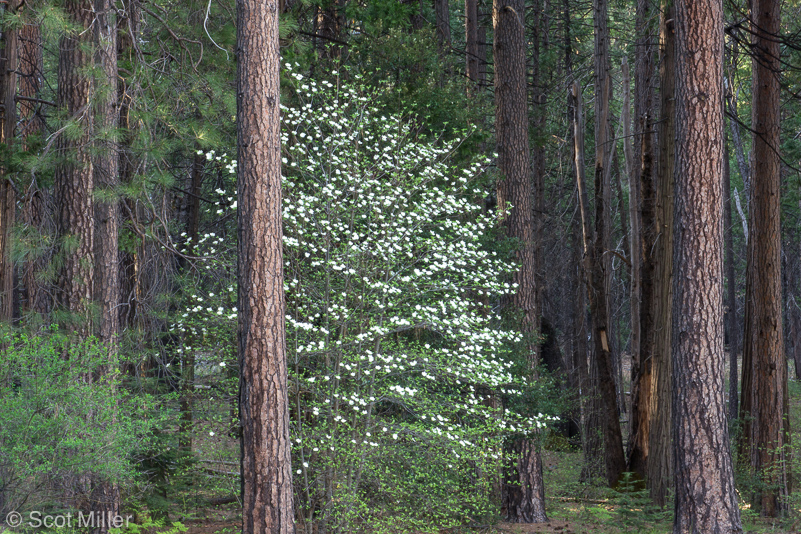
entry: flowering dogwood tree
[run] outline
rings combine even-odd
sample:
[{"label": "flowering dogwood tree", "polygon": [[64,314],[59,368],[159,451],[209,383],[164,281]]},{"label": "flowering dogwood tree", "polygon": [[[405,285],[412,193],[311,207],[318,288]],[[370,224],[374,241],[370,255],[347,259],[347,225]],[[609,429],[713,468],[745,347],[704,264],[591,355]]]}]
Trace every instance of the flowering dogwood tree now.
[{"label": "flowering dogwood tree", "polygon": [[[296,496],[299,520],[308,525],[322,520],[330,531],[350,532],[355,525],[388,532],[452,526],[494,511],[490,490],[500,462],[501,441],[510,433],[533,433],[551,418],[541,414],[533,418],[502,410],[497,396],[513,398],[527,386],[515,374],[509,353],[521,340],[518,333],[502,328],[494,306],[515,288],[506,282],[516,267],[491,250],[494,222],[477,201],[482,193],[472,185],[491,161],[484,159],[459,167],[448,162],[460,142],[419,137],[409,121],[397,115],[384,114],[376,106],[378,96],[354,85],[310,82],[285,65],[298,105],[283,108],[284,188],[284,244],[287,302],[287,344]],[[225,304],[199,303],[195,294],[177,328],[187,330],[189,319],[234,322],[236,310]],[[203,240],[211,267],[216,249],[227,246],[219,237],[209,235]],[[233,210],[236,206],[224,201],[231,192],[221,191],[220,210]],[[220,159],[233,174],[236,162],[208,153],[209,160]]]}]

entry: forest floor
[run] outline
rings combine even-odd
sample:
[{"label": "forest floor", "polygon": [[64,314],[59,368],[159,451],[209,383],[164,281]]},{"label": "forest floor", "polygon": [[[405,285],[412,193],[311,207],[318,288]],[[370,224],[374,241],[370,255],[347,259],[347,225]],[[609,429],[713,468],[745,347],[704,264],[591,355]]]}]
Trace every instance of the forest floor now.
[{"label": "forest floor", "polygon": [[[646,534],[671,533],[673,508],[659,509],[651,504],[647,491],[634,483],[620,491],[579,483],[582,460],[581,451],[570,445],[564,437],[551,436],[542,454],[546,495],[546,503],[549,522],[541,524],[514,524],[502,522],[477,528],[448,529],[446,533],[509,534],[548,533],[559,534],[608,534],[631,533]],[[790,497],[788,517],[778,520],[760,518],[743,499],[748,499],[748,484],[744,474],[738,472],[737,483],[745,534],[801,534],[801,483],[795,483],[796,488]],[[179,517],[171,515],[171,519],[180,519],[188,528],[187,534],[238,534],[241,530],[241,516],[236,504],[194,510],[190,517]],[[801,454],[796,452],[801,441],[801,381],[791,379],[789,384],[792,440],[793,444],[793,479],[801,482]],[[628,366],[624,364],[624,376],[629,375]],[[795,376],[791,368],[789,376]]]}]

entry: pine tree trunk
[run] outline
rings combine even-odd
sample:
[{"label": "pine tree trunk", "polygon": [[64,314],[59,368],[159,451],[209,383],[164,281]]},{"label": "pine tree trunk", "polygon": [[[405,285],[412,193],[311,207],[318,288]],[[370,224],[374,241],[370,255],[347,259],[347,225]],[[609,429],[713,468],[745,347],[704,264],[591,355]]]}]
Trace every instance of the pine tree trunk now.
[{"label": "pine tree trunk", "polygon": [[723,258],[722,214],[723,100],[722,95],[723,9],[721,0],[679,1],[676,5],[676,147],[674,230],[675,245],[674,256],[672,348],[673,362],[673,421],[675,456],[675,534],[742,532],[734,481],[723,395],[724,363],[722,302]]},{"label": "pine tree trunk", "polygon": [[238,237],[240,408],[240,419],[242,423],[241,456],[243,515],[242,534],[290,534],[295,532],[295,522],[290,454],[285,327],[285,308],[282,243],[281,186],[278,0],[237,0],[237,113],[239,233]]},{"label": "pine tree trunk", "polygon": [[[521,0],[496,0],[493,8],[496,126],[499,177],[497,184],[498,212],[503,221],[507,236],[518,240],[520,244],[517,255],[521,268],[514,276],[519,289],[512,299],[512,308],[522,313],[521,330],[524,335],[532,337],[528,342],[528,363],[531,373],[535,373],[538,362],[538,345],[532,336],[539,331],[539,318],[536,299],[536,280],[532,210],[532,187],[529,174],[530,157],[528,133],[524,6]],[[514,456],[508,471],[505,498],[508,519],[514,522],[547,522],[544,503],[544,492],[540,457],[535,442],[519,437],[508,452]]]},{"label": "pine tree trunk", "polygon": [[782,321],[780,189],[781,184],[780,131],[780,44],[776,37],[781,31],[780,3],[775,0],[754,0],[752,11],[754,15],[751,30],[754,36],[752,127],[754,131],[752,158],[752,191],[750,207],[750,233],[748,245],[746,304],[747,325],[745,331],[743,365],[749,364],[752,380],[750,391],[750,433],[743,438],[750,440],[750,466],[762,479],[756,503],[764,516],[776,517],[782,509],[782,498],[787,496],[787,472],[784,421],[785,360]]},{"label": "pine tree trunk", "polygon": [[[116,9],[112,0],[95,0],[95,13],[94,28],[96,73],[94,78],[95,94],[93,102],[96,150],[93,167],[96,200],[94,204],[95,216],[95,300],[100,307],[98,339],[106,348],[108,363],[99,370],[99,379],[113,381],[117,372],[116,361],[119,348],[120,325],[118,307],[120,299],[118,234],[120,215],[116,189],[119,184],[119,172],[116,133],[119,122],[117,91],[117,44]],[[93,508],[109,516],[117,516],[120,510],[120,497],[119,488],[115,482],[94,478],[93,483]],[[108,526],[104,521],[101,526],[93,529],[94,534],[108,533]]]},{"label": "pine tree trunk", "polygon": [[59,135],[56,144],[56,151],[60,159],[56,166],[54,194],[57,210],[57,243],[61,266],[59,271],[56,301],[62,311],[61,326],[69,328],[81,338],[86,338],[91,333],[90,320],[90,304],[93,296],[94,274],[94,211],[93,206],[94,178],[89,136],[93,129],[91,103],[91,80],[89,72],[93,63],[91,48],[92,33],[90,29],[94,19],[94,8],[92,0],[67,0],[64,7],[69,20],[75,27],[62,36],[59,55],[57,104],[69,121],[77,122],[81,132],[78,136]]}]

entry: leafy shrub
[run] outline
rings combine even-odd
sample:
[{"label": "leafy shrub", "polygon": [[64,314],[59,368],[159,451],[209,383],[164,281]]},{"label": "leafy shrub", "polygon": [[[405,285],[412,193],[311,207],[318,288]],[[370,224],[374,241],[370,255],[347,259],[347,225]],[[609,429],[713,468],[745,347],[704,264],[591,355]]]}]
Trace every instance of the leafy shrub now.
[{"label": "leafy shrub", "polygon": [[80,344],[55,333],[58,327],[53,327],[53,333],[30,336],[22,334],[6,336],[3,340],[4,349],[0,364],[0,488],[5,499],[0,505],[0,516],[10,511],[69,506],[74,503],[64,502],[65,494],[80,492],[86,489],[72,482],[88,477],[120,483],[131,480],[134,475],[129,455],[140,437],[148,432],[150,422],[142,414],[149,409],[147,397],[133,397],[120,388],[113,373],[97,378],[100,368],[114,369],[115,365],[102,345],[91,339]]}]

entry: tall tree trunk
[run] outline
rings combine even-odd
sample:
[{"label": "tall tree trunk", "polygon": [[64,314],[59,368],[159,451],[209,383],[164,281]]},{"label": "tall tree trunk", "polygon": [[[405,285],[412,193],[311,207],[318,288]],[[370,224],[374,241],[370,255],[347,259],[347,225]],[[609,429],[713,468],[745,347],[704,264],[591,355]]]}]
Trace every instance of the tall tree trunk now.
[{"label": "tall tree trunk", "polygon": [[[116,132],[119,122],[117,87],[118,70],[117,63],[117,26],[116,9],[112,0],[95,0],[95,19],[93,23],[96,55],[95,98],[93,102],[96,150],[93,167],[96,200],[94,204],[95,224],[95,299],[99,306],[99,341],[106,347],[108,363],[101,368],[99,379],[113,381],[117,372],[116,363],[119,347],[120,324],[118,308],[120,297],[118,241],[120,212],[116,189],[119,184],[119,174]],[[120,510],[120,494],[118,485],[110,480],[94,479],[93,484],[93,510],[98,510],[107,516],[117,516]],[[92,531],[98,533],[108,533],[109,526],[104,522]]]},{"label": "tall tree trunk", "polygon": [[237,0],[237,93],[238,195],[239,215],[238,234],[240,417],[243,427],[241,442],[243,518],[242,534],[290,534],[295,532],[292,478],[290,455],[285,326],[285,308],[282,242],[280,119],[278,0]]},{"label": "tall tree trunk", "polygon": [[[64,10],[69,24],[60,41],[59,48],[57,105],[59,110],[66,120],[76,125],[74,134],[66,135],[62,132],[56,140],[57,161],[54,174],[54,200],[58,211],[56,215],[57,257],[60,264],[55,295],[54,321],[70,336],[80,343],[92,334],[91,312],[94,282],[94,182],[91,140],[93,125],[91,104],[92,90],[92,26],[94,19],[93,0],[66,0]],[[89,500],[91,492],[91,479],[87,472],[65,479],[65,496],[71,505],[82,511],[93,510],[92,504]]]},{"label": "tall tree trunk", "polygon": [[730,421],[738,418],[738,357],[740,350],[740,324],[737,319],[736,296],[736,284],[733,241],[730,172],[728,140],[724,135],[724,173],[723,177],[724,197],[724,236],[726,283],[726,310],[725,317],[729,340],[729,394],[728,417]]},{"label": "tall tree trunk", "polygon": [[[43,235],[53,230],[46,227],[47,191],[40,189],[34,173],[30,183],[26,185],[26,192],[22,200],[22,218],[29,234],[36,243],[22,265],[21,283],[25,289],[25,298],[23,302],[23,311],[46,315],[49,311],[49,295],[42,277],[47,267],[47,257],[41,244],[45,240]],[[40,105],[34,101],[40,97],[41,84],[43,73],[43,60],[41,28],[37,22],[32,20],[25,20],[19,31],[20,48],[19,71],[19,95],[27,98],[19,103],[20,115],[24,120],[20,135],[24,150],[28,149],[28,138],[39,135],[43,128],[43,120],[39,110]]]},{"label": "tall tree trunk", "polygon": [[[594,0],[595,80],[595,212],[595,229],[590,262],[591,273],[587,277],[589,284],[589,302],[592,324],[593,349],[590,364],[590,387],[589,391],[591,407],[588,414],[588,440],[591,448],[585,454],[585,466],[582,472],[582,479],[587,480],[597,476],[603,476],[611,487],[615,485],[625,468],[625,459],[617,403],[616,386],[611,348],[611,319],[609,315],[609,281],[611,273],[611,261],[606,251],[610,249],[610,220],[611,198],[610,175],[607,168],[609,164],[609,136],[610,132],[609,105],[611,86],[609,74],[608,27],[608,5],[606,0]],[[595,465],[598,458],[603,458],[603,466],[599,471]]]},{"label": "tall tree trunk", "polygon": [[[13,316],[14,292],[14,277],[15,271],[11,253],[12,243],[12,231],[16,218],[16,192],[12,180],[9,162],[3,162],[0,171],[0,321],[9,322]],[[16,106],[17,86],[17,78],[19,47],[18,30],[12,25],[5,25],[2,34],[2,57],[0,57],[0,96],[3,105],[2,118],[0,122],[0,143],[4,144],[9,155],[14,144],[15,130],[17,119]],[[9,0],[5,7],[4,16],[11,18],[18,16],[17,10],[20,0]]]},{"label": "tall tree trunk", "polygon": [[[647,456],[647,446],[643,448],[643,437],[647,442],[647,416],[644,420],[640,412],[642,406],[641,397],[646,390],[643,386],[645,382],[640,381],[641,374],[640,355],[641,334],[640,330],[641,274],[640,236],[641,228],[639,207],[641,200],[640,185],[637,176],[632,142],[631,123],[630,72],[627,58],[624,55],[621,66],[623,89],[623,104],[621,114],[623,134],[625,169],[629,184],[629,207],[628,214],[623,212],[621,199],[620,213],[621,225],[624,229],[624,239],[629,241],[627,249],[630,264],[629,281],[630,323],[631,327],[630,340],[631,370],[631,412],[629,418],[629,441],[627,455],[627,467],[629,471],[637,472],[640,476],[645,476],[641,466],[642,462]],[[625,231],[625,220],[628,216],[630,229],[628,236]],[[618,188],[622,189],[618,179]]]},{"label": "tall tree trunk", "polygon": [[[502,218],[507,236],[518,240],[521,246],[516,254],[521,268],[514,276],[518,289],[512,300],[513,308],[522,313],[521,332],[533,338],[528,340],[528,363],[531,373],[535,373],[538,361],[537,344],[533,337],[538,332],[539,318],[536,303],[536,281],[532,211],[532,189],[529,173],[530,157],[528,131],[524,6],[522,0],[496,0],[493,9],[496,120],[496,130],[499,176],[497,184],[498,212]],[[519,437],[508,452],[514,455],[507,477],[505,496],[507,515],[512,522],[543,522],[547,520],[545,512],[541,459],[535,443]]]},{"label": "tall tree trunk", "polygon": [[[584,228],[584,218],[583,203],[580,194],[584,187],[583,162],[583,138],[578,138],[575,132],[583,132],[584,124],[577,124],[581,114],[576,111],[577,104],[573,86],[567,90],[567,119],[570,126],[568,133],[568,144],[571,150],[571,160],[574,174],[582,187],[576,191],[576,205],[579,209],[579,219],[572,224],[572,257],[574,305],[572,312],[573,328],[571,359],[568,371],[568,386],[573,396],[571,409],[572,415],[570,423],[572,427],[582,428],[585,397],[582,393],[586,391],[588,353],[587,346],[588,327],[586,319],[586,282],[584,278],[584,268],[582,260],[585,243],[583,238]],[[573,53],[570,29],[570,7],[569,0],[563,0],[565,72],[568,78],[572,77],[572,57]],[[579,92],[576,85],[575,92]]]},{"label": "tall tree trunk", "polygon": [[[635,78],[633,155],[630,176],[632,183],[632,196],[638,203],[630,207],[633,228],[637,224],[638,232],[632,231],[632,251],[636,245],[637,251],[632,253],[632,263],[637,262],[638,285],[632,284],[632,330],[638,330],[638,346],[636,351],[632,348],[632,408],[628,468],[647,480],[649,476],[650,435],[653,417],[653,397],[655,393],[654,374],[654,356],[655,338],[659,333],[659,326],[654,322],[659,304],[656,299],[658,280],[656,280],[657,260],[655,254],[658,249],[660,230],[656,220],[655,139],[653,114],[655,109],[654,58],[656,51],[653,19],[655,6],[648,0],[638,0],[636,17]],[[634,314],[638,315],[635,326]]]},{"label": "tall tree trunk", "polygon": [[675,142],[675,44],[674,21],[675,11],[671,3],[664,2],[660,11],[661,56],[660,65],[660,86],[661,90],[660,117],[658,128],[658,164],[655,180],[658,184],[655,209],[658,236],[655,255],[653,334],[651,395],[649,412],[652,416],[649,435],[648,474],[647,482],[653,501],[661,506],[665,505],[673,474],[672,423],[672,348],[671,341],[672,319],[673,235]]},{"label": "tall tree trunk", "polygon": [[672,348],[673,362],[673,421],[675,456],[675,534],[742,532],[735,489],[723,395],[724,367],[722,302],[722,212],[723,100],[722,96],[723,6],[720,0],[677,0],[676,5],[676,151],[674,228],[675,246],[674,255]]},{"label": "tall tree trunk", "polygon": [[[543,234],[545,213],[544,194],[545,157],[544,144],[540,141],[545,135],[546,123],[547,97],[543,89],[544,81],[541,58],[547,51],[547,29],[545,25],[544,4],[546,0],[535,0],[533,7],[533,17],[532,30],[529,39],[531,43],[531,101],[532,101],[530,122],[535,132],[533,144],[530,148],[531,159],[530,166],[532,207],[531,212],[532,235],[531,270],[533,275],[532,314],[535,320],[535,329],[540,335],[544,335],[542,325],[543,317],[543,301],[545,281],[543,270]],[[550,341],[543,338],[536,350],[538,366],[543,360],[543,346]],[[553,365],[552,372],[557,372],[557,368]]]},{"label": "tall tree trunk", "polygon": [[[132,148],[135,133],[131,118],[131,108],[133,104],[133,96],[137,88],[135,81],[120,75],[117,86],[119,110],[120,145],[118,152],[119,160],[118,166],[119,183],[129,185],[134,179],[136,164],[136,156]],[[120,323],[122,329],[133,329],[137,324],[139,285],[139,265],[142,260],[141,255],[124,249],[120,254],[119,270],[120,290]],[[118,53],[118,62],[134,64],[138,59],[135,52],[134,41],[138,35],[141,16],[139,0],[128,1],[125,10],[120,11],[119,30],[117,39]],[[131,224],[130,220],[136,211],[136,202],[124,197],[120,202],[121,220],[120,222],[122,229]]]},{"label": "tall tree trunk", "polygon": [[116,134],[119,123],[117,88],[117,35],[115,7],[109,0],[95,0],[96,21],[94,21],[96,62],[98,66],[95,77],[96,96],[93,104],[96,133],[96,155],[93,162],[93,166],[96,201],[94,205],[96,226],[95,281],[96,300],[99,304],[99,340],[106,345],[111,356],[116,356],[120,328],[118,308],[120,298],[118,240],[120,211],[116,190],[119,184],[119,165]]},{"label": "tall tree trunk", "polygon": [[58,277],[57,303],[61,309],[61,324],[85,339],[90,333],[90,303],[93,296],[94,274],[94,211],[93,207],[94,181],[90,142],[92,127],[91,93],[92,89],[91,68],[93,61],[91,51],[91,26],[94,20],[94,6],[92,0],[66,0],[64,7],[69,21],[73,26],[61,39],[59,55],[57,104],[68,120],[78,124],[79,135],[59,135],[55,145],[59,159],[55,171],[55,202],[58,207],[57,220],[57,235],[61,266]]},{"label": "tall tree trunk", "polygon": [[743,383],[743,395],[750,394],[749,417],[749,434],[743,438],[749,440],[750,466],[762,479],[756,502],[764,516],[775,517],[780,513],[787,491],[787,468],[784,430],[784,397],[786,368],[782,322],[780,190],[781,183],[780,134],[780,94],[779,75],[781,68],[779,34],[781,29],[780,4],[777,0],[754,0],[752,11],[754,18],[751,29],[754,37],[752,127],[754,132],[752,155],[752,192],[750,206],[750,235],[748,243],[746,314],[743,367],[749,366],[752,379],[748,389]]}]

